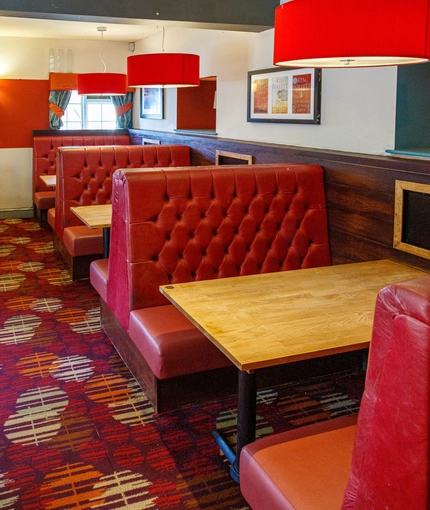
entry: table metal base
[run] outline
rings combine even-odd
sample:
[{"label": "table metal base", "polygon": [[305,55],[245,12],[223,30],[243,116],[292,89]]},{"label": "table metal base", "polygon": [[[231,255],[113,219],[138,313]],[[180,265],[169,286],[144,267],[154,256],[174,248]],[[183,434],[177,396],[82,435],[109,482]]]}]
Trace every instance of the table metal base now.
[{"label": "table metal base", "polygon": [[237,421],[237,436],[236,453],[221,433],[213,430],[212,435],[223,453],[226,455],[227,459],[231,465],[230,472],[232,479],[238,483],[240,482],[239,466],[241,449],[247,444],[255,440],[256,430],[256,376],[255,372],[249,372],[239,371],[238,382],[238,398]]},{"label": "table metal base", "polygon": [[104,227],[103,230],[103,255],[104,259],[109,257],[110,247],[110,227]]}]

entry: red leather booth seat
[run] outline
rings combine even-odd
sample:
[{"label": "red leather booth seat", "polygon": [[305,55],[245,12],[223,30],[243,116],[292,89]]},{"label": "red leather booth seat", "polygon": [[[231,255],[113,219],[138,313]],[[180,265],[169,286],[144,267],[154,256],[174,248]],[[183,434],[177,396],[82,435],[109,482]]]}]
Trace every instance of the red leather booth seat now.
[{"label": "red leather booth seat", "polygon": [[429,483],[430,423],[430,276],[419,279],[389,285],[380,291],[376,304],[366,383],[356,426],[350,421],[354,418],[340,418],[265,438],[246,446],[242,451],[240,462],[240,484],[243,495],[253,510],[306,510],[362,510],[403,509],[428,510],[430,499]]},{"label": "red leather booth seat", "polygon": [[[320,166],[299,164],[273,164],[245,166],[201,167],[153,171],[118,170],[113,177],[113,209],[109,263],[98,261],[91,265],[90,279],[117,322],[116,327],[105,326],[111,339],[155,406],[160,408],[157,395],[152,395],[147,383],[149,375],[155,376],[154,385],[159,389],[160,381],[232,365],[225,356],[190,323],[159,291],[159,286],[165,284],[330,265],[323,172]],[[117,332],[121,329],[124,333],[123,345],[118,347]],[[148,368],[145,377],[138,377],[143,365]],[[133,350],[133,355],[128,357],[124,350]]]},{"label": "red leather booth seat", "polygon": [[84,146],[107,145],[126,145],[130,144],[130,137],[127,135],[116,135],[98,136],[86,135],[84,136],[35,136],[33,139],[33,201],[35,214],[39,219],[41,225],[45,223],[47,210],[55,206],[55,190],[48,188],[40,178],[41,175],[55,175],[56,171],[56,156],[57,148],[61,146]]},{"label": "red leather booth seat", "polygon": [[[74,206],[84,206],[111,203],[112,185],[112,174],[119,168],[150,168],[157,167],[184,166],[190,164],[190,147],[179,145],[150,146],[118,145],[119,146],[69,147],[58,147],[57,152],[57,180],[55,209],[49,210],[48,217],[50,223],[54,228],[56,245],[69,266],[73,277],[89,277],[89,263],[95,258],[99,258],[103,252],[102,229],[91,229],[83,224],[79,218],[69,209]],[[77,264],[82,260],[87,261],[82,268],[78,268]]]}]

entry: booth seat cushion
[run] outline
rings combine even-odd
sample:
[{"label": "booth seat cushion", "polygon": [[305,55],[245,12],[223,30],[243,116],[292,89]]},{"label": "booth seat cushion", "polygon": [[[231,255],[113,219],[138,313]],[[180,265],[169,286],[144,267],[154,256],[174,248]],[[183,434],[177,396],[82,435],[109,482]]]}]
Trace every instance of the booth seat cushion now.
[{"label": "booth seat cushion", "polygon": [[129,332],[130,337],[145,359],[156,377],[162,379],[224,367],[232,365],[224,354],[216,347],[172,304],[133,310],[130,315]]},{"label": "booth seat cushion", "polygon": [[84,225],[80,226],[66,227],[63,232],[63,243],[72,257],[77,257],[81,256],[99,254],[103,252],[103,234],[102,229],[92,229]]},{"label": "booth seat cushion", "polygon": [[55,207],[55,191],[39,191],[34,193],[33,198],[33,202],[38,210],[47,210]]},{"label": "booth seat cushion", "polygon": [[349,476],[356,429],[357,414],[294,429],[258,440],[244,447],[241,453],[240,464],[241,479],[240,484],[243,495],[253,510],[293,510],[297,508],[304,509],[333,510],[341,509],[344,492]]},{"label": "booth seat cushion", "polygon": [[107,291],[108,271],[109,259],[99,259],[92,262],[90,266],[90,280],[93,286],[103,300],[107,303]]}]

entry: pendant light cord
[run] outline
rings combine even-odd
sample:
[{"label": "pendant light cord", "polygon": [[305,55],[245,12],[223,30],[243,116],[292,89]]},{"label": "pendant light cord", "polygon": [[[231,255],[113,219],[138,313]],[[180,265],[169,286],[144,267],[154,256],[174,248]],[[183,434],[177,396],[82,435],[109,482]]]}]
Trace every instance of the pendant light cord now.
[{"label": "pendant light cord", "polygon": [[103,44],[104,40],[103,33],[106,29],[106,27],[98,27],[97,30],[101,32],[101,40],[99,52],[99,57],[103,65],[103,73],[107,72],[106,71],[106,65],[103,59],[102,54]]}]

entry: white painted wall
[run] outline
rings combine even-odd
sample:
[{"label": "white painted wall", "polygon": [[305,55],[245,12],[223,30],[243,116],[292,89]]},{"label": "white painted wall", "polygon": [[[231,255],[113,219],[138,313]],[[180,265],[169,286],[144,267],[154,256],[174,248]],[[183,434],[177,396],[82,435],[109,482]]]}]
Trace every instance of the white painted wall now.
[{"label": "white painted wall", "polygon": [[[92,40],[67,40],[0,37],[0,78],[17,79],[49,79],[49,49],[63,49],[65,54],[67,49],[72,50],[73,60],[73,67],[71,72],[79,73],[92,72],[103,72],[103,65],[99,55],[100,49],[100,42]],[[102,46],[102,55],[107,67],[106,72],[126,72],[126,57],[131,54],[128,50],[128,44],[124,42],[112,42],[105,40]]]},{"label": "white painted wall", "polygon": [[[217,76],[217,134],[223,138],[238,139],[371,154],[384,154],[385,150],[394,148],[397,67],[360,69],[324,69],[322,80],[322,120],[320,125],[275,124],[247,122],[247,71],[272,68],[273,40],[273,30],[257,34],[189,29],[168,28],[165,32],[165,51],[198,53],[201,61],[201,76]],[[134,111],[134,127],[171,132],[176,126],[176,90],[166,89],[166,120],[139,119],[139,106]],[[160,52],[162,46],[160,33],[137,43],[135,53]]]},{"label": "white painted wall", "polygon": [[[82,40],[74,41],[0,37],[0,87],[2,79],[18,79],[47,80],[49,76],[49,49],[63,49],[66,56],[66,49],[72,49],[73,65],[72,72],[103,72],[103,64],[99,57],[100,43],[96,41],[88,41]],[[0,217],[13,216],[15,211],[19,211],[20,217],[32,215],[32,148],[14,149],[0,149]],[[126,72],[126,58],[130,54],[127,43],[114,43],[104,40],[102,50],[102,55],[107,67],[106,72]],[[6,129],[2,125],[0,129]]]},{"label": "white painted wall", "polygon": [[0,149],[0,178],[1,182],[0,191],[0,211],[5,211],[24,210],[32,208],[32,149],[28,148],[22,149],[10,148],[12,149]]},{"label": "white painted wall", "polygon": [[[273,30],[257,34],[249,33],[167,27],[165,31],[164,51],[198,53],[201,58],[201,76],[217,76],[217,130],[219,137],[372,154],[384,154],[385,149],[394,149],[395,126],[396,83],[397,71],[396,67],[365,69],[339,69],[323,70],[322,89],[322,125],[275,124],[247,122],[247,71],[272,68]],[[71,50],[73,55],[73,72],[102,72],[103,67],[99,57],[100,43],[96,41],[13,38],[0,36],[0,78],[29,79],[49,79],[49,48]],[[0,212],[9,209],[31,208],[31,156],[28,149],[0,149]],[[136,94],[133,123],[135,128],[165,131],[173,131],[176,127],[176,89],[166,89],[165,94],[165,120],[140,119],[140,93]],[[126,43],[116,43],[105,40],[103,44],[103,56],[108,72],[126,72],[126,57],[131,54]],[[159,33],[137,42],[134,54],[162,51],[162,28]],[[9,177],[13,170],[13,183]]]}]

